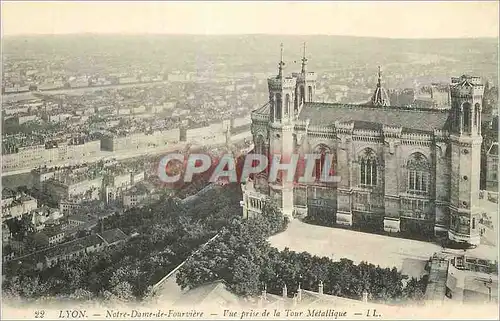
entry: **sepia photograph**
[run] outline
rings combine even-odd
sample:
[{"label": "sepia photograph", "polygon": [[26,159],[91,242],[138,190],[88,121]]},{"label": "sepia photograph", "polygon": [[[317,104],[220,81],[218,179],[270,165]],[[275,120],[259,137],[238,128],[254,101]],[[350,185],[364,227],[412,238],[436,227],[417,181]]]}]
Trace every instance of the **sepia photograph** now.
[{"label": "sepia photograph", "polygon": [[499,186],[499,1],[72,1],[1,1],[1,134],[2,244],[1,320],[307,320],[498,319]]}]

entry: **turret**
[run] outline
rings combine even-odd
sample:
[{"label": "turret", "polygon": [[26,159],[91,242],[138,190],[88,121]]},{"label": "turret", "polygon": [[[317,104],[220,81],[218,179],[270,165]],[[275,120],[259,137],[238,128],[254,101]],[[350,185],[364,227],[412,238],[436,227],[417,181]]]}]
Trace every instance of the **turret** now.
[{"label": "turret", "polygon": [[313,102],[316,89],[316,76],[314,72],[307,72],[307,64],[308,60],[306,57],[306,42],[303,45],[303,49],[302,66],[300,74],[296,74],[297,82],[296,89],[295,91],[297,99],[296,98],[295,110],[298,111],[299,107],[305,102]]},{"label": "turret", "polygon": [[293,115],[292,109],[294,105],[295,95],[296,79],[292,77],[287,77],[283,76],[285,64],[283,60],[283,46],[281,43],[281,57],[277,76],[268,79],[268,83],[270,107],[270,119],[272,123],[287,123],[292,119]]},{"label": "turret", "polygon": [[479,203],[481,148],[482,141],[481,130],[481,115],[484,87],[479,77],[464,76],[453,78],[450,88],[451,106],[449,122],[450,120],[451,167],[450,216],[450,225],[448,235],[451,241],[476,245],[480,243],[478,223],[481,217],[481,210]]},{"label": "turret", "polygon": [[464,75],[457,78],[452,78],[452,82],[450,88],[451,93],[452,117],[451,132],[460,135],[474,136],[481,135],[481,114],[484,91],[484,87],[479,77],[473,77]]}]

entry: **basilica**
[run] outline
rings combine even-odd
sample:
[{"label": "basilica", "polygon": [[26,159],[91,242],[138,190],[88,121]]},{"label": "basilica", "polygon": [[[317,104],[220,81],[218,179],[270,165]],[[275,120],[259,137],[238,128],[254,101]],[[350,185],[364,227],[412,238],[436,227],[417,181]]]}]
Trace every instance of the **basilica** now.
[{"label": "basilica", "polygon": [[481,137],[481,113],[484,88],[479,77],[465,76],[450,79],[450,109],[444,110],[391,106],[387,93],[383,88],[380,75],[371,100],[365,104],[315,103],[316,73],[307,70],[307,61],[304,48],[301,71],[286,75],[282,52],[277,75],[268,79],[269,102],[252,112],[253,153],[270,155],[321,154],[315,165],[316,172],[320,172],[326,154],[333,155],[334,170],[341,180],[333,184],[320,182],[300,184],[281,181],[271,182],[267,179],[268,171],[264,171],[243,183],[243,216],[247,218],[260,214],[266,201],[273,198],[288,218],[322,215],[332,224],[355,227],[370,226],[385,232],[410,232],[431,235],[445,235],[452,241],[476,245],[480,242],[479,224],[480,212],[478,207]]}]

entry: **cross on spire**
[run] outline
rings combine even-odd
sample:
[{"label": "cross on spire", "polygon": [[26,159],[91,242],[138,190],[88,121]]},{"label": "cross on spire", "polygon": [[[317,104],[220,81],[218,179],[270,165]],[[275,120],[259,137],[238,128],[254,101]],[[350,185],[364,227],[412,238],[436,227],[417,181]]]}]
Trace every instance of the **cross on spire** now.
[{"label": "cross on spire", "polygon": [[380,87],[381,87],[381,68],[382,67],[378,66],[378,81],[377,86]]},{"label": "cross on spire", "polygon": [[302,67],[302,71],[301,71],[304,75],[306,71],[307,58],[306,57],[306,42],[304,42],[303,45],[303,50]]},{"label": "cross on spire", "polygon": [[283,73],[283,69],[285,65],[285,64],[283,60],[283,44],[282,42],[280,46],[281,50],[280,56],[279,69],[278,78],[281,78]]}]

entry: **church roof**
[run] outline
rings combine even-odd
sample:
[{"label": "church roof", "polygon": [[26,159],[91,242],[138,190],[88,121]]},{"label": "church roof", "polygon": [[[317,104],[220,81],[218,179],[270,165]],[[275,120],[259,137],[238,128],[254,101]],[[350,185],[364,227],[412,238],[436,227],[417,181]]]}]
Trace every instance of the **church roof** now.
[{"label": "church roof", "polygon": [[261,107],[253,111],[255,113],[267,115],[269,115],[270,111],[270,103],[268,102]]},{"label": "church roof", "polygon": [[406,131],[417,131],[432,132],[436,129],[447,129],[449,112],[445,111],[422,109],[417,110],[403,107],[386,107],[374,108],[369,106],[357,105],[350,105],[334,103],[312,103],[306,103],[299,116],[299,119],[304,120],[309,119],[311,125],[323,125],[321,126],[333,125],[336,121],[343,122],[354,122],[355,128],[376,130],[381,129],[383,125],[396,126],[402,127]]}]

